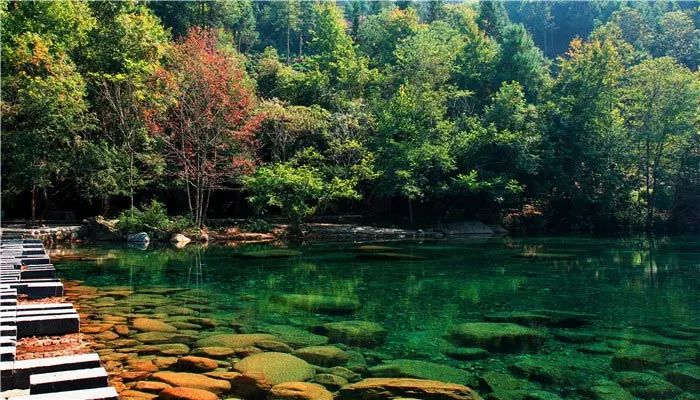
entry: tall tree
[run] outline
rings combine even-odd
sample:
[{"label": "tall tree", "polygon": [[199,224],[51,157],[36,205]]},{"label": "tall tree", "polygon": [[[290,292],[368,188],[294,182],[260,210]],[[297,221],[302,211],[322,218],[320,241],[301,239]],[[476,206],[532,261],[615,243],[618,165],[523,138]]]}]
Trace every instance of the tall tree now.
[{"label": "tall tree", "polygon": [[502,29],[500,44],[499,60],[496,67],[496,86],[500,86],[501,82],[517,81],[522,85],[529,100],[536,100],[549,82],[549,65],[541,50],[535,45],[531,37],[521,24],[511,24]]},{"label": "tall tree", "polygon": [[[548,159],[544,164],[549,166],[547,173],[551,174],[549,191],[552,211],[559,214],[551,218],[564,224],[584,230],[599,228],[593,225],[607,224],[615,220],[614,210],[620,206],[618,202],[628,200],[629,196],[624,189],[623,174],[627,149],[620,111],[620,86],[624,68],[620,57],[612,42],[584,42],[578,39],[573,41],[566,57],[560,58],[558,65],[560,72],[554,85],[554,100],[557,106],[551,110]],[[592,222],[589,218],[599,219]]]},{"label": "tall tree", "polygon": [[645,61],[631,68],[627,74],[623,100],[623,110],[627,125],[636,144],[634,148],[639,165],[638,170],[646,209],[644,222],[647,232],[653,232],[656,211],[668,195],[674,181],[687,143],[691,142],[699,130],[698,111],[700,104],[700,81],[695,74],[668,56]]},{"label": "tall tree", "polygon": [[[160,65],[161,61],[169,47],[169,36],[148,8],[132,2],[116,3],[91,3],[99,22],[90,35],[90,46],[83,69],[91,70],[88,74],[94,98],[93,106],[100,119],[102,132],[92,139],[96,142],[105,140],[105,146],[94,146],[93,150],[112,148],[108,153],[117,156],[121,153],[128,164],[122,170],[126,172],[124,178],[116,180],[123,184],[114,186],[114,192],[96,191],[103,197],[116,194],[127,194],[133,209],[135,192],[151,183],[160,170],[161,159],[154,150],[155,143],[147,133],[143,111],[154,107],[153,103],[160,97],[146,86]],[[112,186],[102,184],[96,179],[102,175],[89,168],[85,171],[86,182],[104,188]]]},{"label": "tall tree", "polygon": [[81,145],[80,136],[92,127],[93,118],[88,109],[85,81],[78,71],[71,57],[85,46],[89,30],[94,26],[95,21],[86,2],[78,1],[61,2],[24,2],[2,3],[1,8],[2,50],[3,134],[3,160],[4,194],[31,193],[31,219],[36,220],[39,199],[43,198],[46,211],[53,196],[74,184],[72,177],[78,151]]},{"label": "tall tree", "polygon": [[12,71],[2,79],[4,125],[3,144],[3,163],[4,189],[6,193],[20,193],[28,189],[31,194],[31,220],[35,221],[39,195],[43,197],[46,208],[50,199],[50,190],[59,189],[59,185],[69,183],[75,161],[74,157],[80,144],[79,135],[91,127],[92,118],[88,111],[85,82],[67,55],[59,50],[51,51],[52,42],[35,33],[27,32],[9,39],[12,44],[11,49],[6,46],[3,56],[4,73]]},{"label": "tall tree", "polygon": [[176,175],[185,186],[191,215],[197,225],[201,226],[205,217],[212,191],[219,189],[227,182],[231,182],[235,176],[251,170],[255,160],[255,132],[259,127],[262,115],[254,115],[256,98],[241,62],[236,55],[223,50],[218,46],[216,31],[192,28],[185,39],[175,45],[170,62],[160,73],[160,83],[166,92],[172,93],[172,101],[162,113],[153,112],[150,117],[151,129],[164,141]]}]

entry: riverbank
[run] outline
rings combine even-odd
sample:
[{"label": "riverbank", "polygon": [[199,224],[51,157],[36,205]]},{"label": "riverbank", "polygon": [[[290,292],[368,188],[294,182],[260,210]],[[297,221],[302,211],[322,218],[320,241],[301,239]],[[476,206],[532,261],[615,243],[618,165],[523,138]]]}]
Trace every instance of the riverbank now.
[{"label": "riverbank", "polygon": [[287,224],[269,224],[264,231],[255,231],[248,228],[251,224],[244,220],[238,221],[237,224],[169,232],[159,231],[137,232],[127,234],[118,230],[116,221],[98,217],[86,219],[81,225],[46,226],[34,228],[23,228],[19,223],[13,226],[2,228],[2,232],[41,240],[47,245],[72,242],[91,243],[118,243],[125,242],[146,243],[150,242],[171,243],[181,247],[193,242],[231,243],[235,244],[268,243],[282,240],[303,241],[361,241],[417,239],[439,239],[458,236],[500,236],[508,233],[500,225],[487,225],[477,221],[470,221],[441,225],[426,229],[407,229],[392,227],[373,226],[351,223],[316,222],[304,224],[299,232],[292,232]]}]

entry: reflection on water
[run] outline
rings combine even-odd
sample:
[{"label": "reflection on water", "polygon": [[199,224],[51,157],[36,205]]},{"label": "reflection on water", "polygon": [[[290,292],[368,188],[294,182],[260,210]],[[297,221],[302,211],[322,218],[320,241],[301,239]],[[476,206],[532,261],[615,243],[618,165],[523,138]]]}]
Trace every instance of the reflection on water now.
[{"label": "reflection on water", "polygon": [[[63,278],[83,280],[85,285],[107,288],[124,285],[135,291],[156,288],[180,288],[189,290],[169,297],[170,304],[185,307],[242,332],[258,332],[270,325],[288,325],[315,332],[321,324],[335,321],[356,320],[378,322],[389,332],[385,342],[374,349],[361,349],[369,367],[396,359],[417,359],[460,368],[474,375],[473,384],[483,391],[499,393],[498,384],[488,382],[488,373],[507,373],[565,398],[591,398],[591,384],[616,385],[620,374],[611,363],[623,346],[643,344],[663,347],[666,353],[688,351],[692,354],[650,368],[661,380],[676,360],[686,366],[698,363],[697,335],[700,331],[700,240],[696,238],[665,238],[654,242],[644,239],[546,238],[498,239],[382,243],[369,258],[353,244],[323,243],[300,248],[302,255],[282,259],[262,252],[260,259],[249,255],[265,247],[188,246],[184,249],[162,248],[80,247],[53,258]],[[585,319],[585,326],[576,329],[536,325],[548,337],[545,346],[536,355],[492,354],[486,359],[468,361],[455,355],[455,344],[446,339],[449,329],[457,324],[487,319],[506,311],[505,320],[526,324],[545,313],[548,319],[558,311],[573,312]],[[586,372],[560,382],[541,371],[533,375],[527,361],[556,370],[568,363]],[[148,312],[150,305],[138,305],[138,297],[128,303],[131,312]],[[696,387],[675,382],[683,388],[671,395],[699,393]],[[624,387],[638,397],[642,390]]]}]

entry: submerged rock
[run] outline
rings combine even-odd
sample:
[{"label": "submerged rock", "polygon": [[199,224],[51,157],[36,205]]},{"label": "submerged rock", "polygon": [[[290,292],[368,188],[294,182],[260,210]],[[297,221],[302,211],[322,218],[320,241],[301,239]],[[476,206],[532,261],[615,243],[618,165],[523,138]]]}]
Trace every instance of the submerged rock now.
[{"label": "submerged rock", "polygon": [[358,382],[342,387],[338,392],[342,400],[382,400],[394,398],[415,398],[427,400],[482,400],[478,393],[466,386],[458,384],[430,380],[406,378],[368,378]]},{"label": "submerged rock", "polygon": [[171,385],[176,386],[200,389],[212,392],[217,394],[221,394],[227,392],[231,389],[231,384],[227,381],[208,377],[204,375],[182,372],[177,372],[164,371],[153,374],[153,378]]},{"label": "submerged rock", "polygon": [[344,351],[334,346],[311,346],[298,349],[291,354],[302,359],[314,365],[325,367],[329,367],[342,365],[349,360],[348,354]]},{"label": "submerged rock", "polygon": [[180,315],[185,316],[195,314],[195,312],[192,308],[178,306],[168,305],[160,306],[153,309],[153,313],[161,313],[171,315]]},{"label": "submerged rock", "polygon": [[211,346],[213,347],[204,347],[195,349],[192,353],[195,355],[204,356],[214,358],[219,358],[223,359],[235,354],[234,349],[227,347]]},{"label": "submerged rock", "polygon": [[366,260],[393,260],[397,261],[416,260],[424,260],[425,257],[402,253],[384,252],[369,252],[365,253],[357,254],[356,258]]},{"label": "submerged rock", "polygon": [[259,333],[252,334],[219,334],[200,339],[196,343],[196,347],[200,348],[207,347],[225,347],[233,349],[237,349],[252,346],[259,340],[276,340],[275,336],[269,334]]},{"label": "submerged rock", "polygon": [[186,356],[178,359],[177,365],[178,369],[185,371],[212,371],[218,367],[218,363],[214,360],[209,358],[196,356]]},{"label": "submerged rock", "polygon": [[306,294],[285,294],[271,297],[271,301],[275,303],[304,310],[334,314],[348,314],[353,312],[360,308],[360,304],[358,300],[345,297]]},{"label": "submerged rock", "polygon": [[320,332],[328,336],[331,342],[338,342],[353,346],[366,347],[374,347],[382,343],[387,336],[387,332],[380,324],[368,321],[356,320],[335,322],[325,324],[318,328]]},{"label": "submerged rock", "polygon": [[186,345],[181,343],[166,343],[164,344],[158,345],[160,355],[161,354],[171,356],[179,356],[188,354],[190,352],[190,348]]},{"label": "submerged rock", "polygon": [[184,387],[172,387],[164,390],[160,393],[158,398],[161,400],[218,400],[219,396],[216,394],[206,390]]},{"label": "submerged rock", "polygon": [[322,386],[318,384],[303,382],[288,382],[274,385],[268,394],[267,400],[333,400],[333,394],[327,390]]},{"label": "submerged rock", "polygon": [[267,325],[262,330],[271,334],[279,340],[293,347],[303,347],[321,345],[328,343],[329,339],[325,336],[315,334],[300,328],[289,325]]},{"label": "submerged rock", "polygon": [[386,246],[378,245],[362,245],[355,248],[354,250],[358,252],[369,253],[373,253],[377,252],[384,253],[392,253],[402,251],[402,249],[395,247]]},{"label": "submerged rock", "polygon": [[633,395],[625,390],[622,386],[615,382],[605,379],[594,382],[587,391],[587,395],[591,396],[592,400],[634,400]]},{"label": "submerged rock", "polygon": [[588,332],[568,331],[569,330],[559,332],[554,335],[555,339],[563,342],[570,343],[578,344],[589,343],[596,341],[599,337],[593,332]]},{"label": "submerged rock", "polygon": [[544,342],[546,338],[543,334],[536,330],[511,323],[477,322],[459,324],[450,330],[450,338],[456,343],[463,346],[472,347],[481,347],[490,351],[503,352],[524,352],[537,351]]},{"label": "submerged rock", "polygon": [[314,382],[320,384],[329,389],[334,391],[348,384],[348,380],[346,378],[328,373],[321,373],[314,376]]},{"label": "submerged rock", "polygon": [[466,371],[448,366],[424,361],[407,359],[387,360],[384,364],[369,368],[369,371],[372,376],[379,377],[401,377],[425,379],[469,385],[474,385],[474,377]]},{"label": "submerged rock", "polygon": [[521,397],[522,392],[527,393],[537,388],[535,384],[526,380],[517,378],[509,374],[493,371],[489,371],[480,375],[479,380],[479,388],[485,388],[491,391],[489,398],[493,397],[499,400],[507,400]]},{"label": "submerged rock", "polygon": [[475,347],[455,347],[444,350],[444,354],[453,359],[466,361],[482,359],[490,357],[491,354],[486,350],[481,348]]},{"label": "submerged rock", "polygon": [[530,312],[516,311],[504,311],[500,312],[497,312],[485,315],[484,319],[489,322],[510,322],[529,327],[540,326],[548,326],[553,322],[553,318],[547,315]]},{"label": "submerged rock", "polygon": [[250,251],[238,253],[241,257],[256,258],[285,258],[296,257],[304,254],[300,251],[289,249],[266,249],[264,250],[260,250]]},{"label": "submerged rock", "polygon": [[657,347],[645,345],[629,345],[624,347],[614,354],[612,361],[612,367],[616,370],[625,370],[638,371],[650,369],[655,369],[661,366],[665,363],[665,359],[663,350]]},{"label": "submerged rock", "polygon": [[665,380],[661,377],[655,374],[629,371],[619,372],[615,377],[615,381],[635,396],[647,399],[671,399],[681,393],[681,390],[676,386]]},{"label": "submerged rock", "polygon": [[674,365],[665,375],[668,380],[679,387],[692,392],[700,392],[700,368],[698,365],[686,363]]},{"label": "submerged rock", "polygon": [[273,385],[285,382],[302,381],[310,380],[314,376],[315,372],[314,368],[304,360],[286,353],[267,352],[269,353],[261,353],[249,356],[236,363],[233,369],[241,373],[259,373],[263,375],[266,381]]},{"label": "submerged rock", "polygon": [[135,339],[147,344],[154,344],[177,343],[189,343],[193,338],[188,335],[184,335],[176,333],[164,332],[144,332],[133,335],[133,339]]},{"label": "submerged rock", "polygon": [[135,329],[141,332],[176,332],[177,328],[169,324],[155,319],[147,318],[137,318],[133,320],[132,324]]}]

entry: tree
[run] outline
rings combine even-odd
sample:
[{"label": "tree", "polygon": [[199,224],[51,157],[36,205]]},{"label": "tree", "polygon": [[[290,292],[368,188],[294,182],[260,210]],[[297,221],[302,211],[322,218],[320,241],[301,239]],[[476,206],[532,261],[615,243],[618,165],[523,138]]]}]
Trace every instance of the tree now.
[{"label": "tree", "polygon": [[399,87],[396,93],[388,101],[378,100],[374,107],[377,118],[377,133],[374,137],[372,147],[375,151],[379,176],[376,189],[383,196],[396,196],[407,200],[409,219],[413,223],[413,202],[435,198],[448,188],[450,174],[455,168],[454,156],[451,150],[453,125],[450,121],[446,120],[447,100],[444,92],[431,89],[429,85],[410,85],[406,84]]},{"label": "tree", "polygon": [[[629,192],[625,190],[624,176],[626,163],[627,143],[620,111],[620,87],[624,69],[621,58],[612,42],[584,42],[579,39],[572,41],[567,57],[559,59],[558,68],[560,72],[553,89],[553,100],[557,107],[549,107],[551,127],[549,127],[547,164],[552,184],[548,189],[553,213],[559,214],[552,219],[560,219],[561,223],[587,230],[599,228],[601,224],[609,224],[615,221],[615,210],[629,208]],[[594,216],[598,221],[587,220]]]},{"label": "tree", "polygon": [[700,106],[700,81],[696,75],[670,57],[663,57],[645,61],[631,68],[627,75],[623,95],[623,113],[628,128],[636,145],[634,149],[638,163],[638,171],[646,209],[644,221],[646,232],[652,232],[654,228],[656,210],[672,189],[672,185],[687,145],[698,132],[698,110]]},{"label": "tree", "polygon": [[174,46],[170,63],[159,72],[159,82],[164,92],[172,94],[172,100],[161,114],[152,109],[149,117],[152,131],[160,137],[167,147],[169,159],[176,168],[175,173],[185,186],[190,212],[196,225],[201,226],[205,217],[212,191],[220,188],[227,182],[231,182],[235,175],[251,170],[255,161],[255,134],[263,117],[254,113],[256,98],[240,61],[234,54],[223,51],[218,47],[216,31],[192,28],[185,39]]},{"label": "tree", "polygon": [[6,192],[18,194],[28,189],[31,193],[31,219],[35,222],[38,196],[42,195],[47,207],[49,199],[49,191],[68,181],[75,161],[74,157],[80,143],[79,136],[90,127],[93,121],[86,99],[86,84],[67,55],[61,50],[53,48],[51,40],[31,31],[8,39],[12,46],[3,51],[5,72],[11,72],[2,79],[4,97],[2,113],[6,116],[3,135],[3,172]]},{"label": "tree", "polygon": [[418,16],[414,8],[403,10],[396,8],[386,9],[376,15],[369,16],[366,20],[360,27],[358,34],[358,43],[360,51],[364,54],[370,57],[370,65],[374,67],[382,67],[395,64],[394,52],[397,46],[401,44],[403,40],[414,35],[421,27]]},{"label": "tree", "polygon": [[675,11],[664,14],[660,19],[659,24],[659,31],[654,42],[654,53],[658,55],[664,55],[672,57],[692,70],[696,69],[700,61],[700,30],[696,28],[691,18],[685,13],[681,11]]},{"label": "tree", "polygon": [[479,11],[478,16],[478,22],[480,29],[490,36],[498,40],[500,40],[503,31],[510,23],[507,12],[504,7],[501,1],[496,0],[492,1],[484,0],[480,0],[478,6]]},{"label": "tree", "polygon": [[549,65],[542,52],[534,43],[531,37],[521,24],[510,24],[501,30],[500,50],[498,62],[496,66],[496,86],[503,82],[517,81],[522,85],[529,101],[536,100],[549,83]]},{"label": "tree", "polygon": [[296,165],[293,161],[262,166],[251,175],[244,179],[244,186],[251,194],[248,201],[261,213],[270,208],[278,208],[291,221],[293,230],[297,232],[304,219],[310,217],[333,201],[343,199],[358,199],[359,195],[354,188],[354,182],[338,178],[326,179],[318,169],[303,165]]},{"label": "tree", "polygon": [[283,162],[295,155],[296,151],[313,144],[329,129],[330,121],[330,113],[317,105],[311,107],[287,105],[279,101],[265,101],[261,106],[265,119],[260,130],[261,141],[266,152],[272,162]]},{"label": "tree", "polygon": [[[84,68],[91,71],[89,75],[94,98],[93,105],[101,123],[102,131],[97,140],[105,141],[104,145],[94,146],[90,150],[106,149],[105,160],[113,160],[112,165],[119,159],[126,160],[128,168],[114,168],[113,172],[124,171],[123,179],[116,179],[112,176],[105,176],[87,167],[85,181],[96,185],[101,190],[88,190],[100,194],[103,198],[111,195],[124,194],[129,196],[131,208],[134,208],[134,191],[144,188],[162,172],[162,160],[155,151],[155,143],[148,134],[144,118],[145,110],[155,107],[160,96],[147,85],[159,67],[162,59],[169,48],[169,37],[157,20],[146,7],[123,1],[115,10],[113,3],[92,3],[98,22],[96,27],[90,34],[91,43]],[[103,185],[95,177],[103,176],[109,181]],[[105,192],[106,188],[112,188],[114,192]],[[121,152],[123,156],[114,153]]]}]

